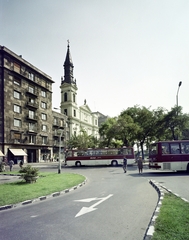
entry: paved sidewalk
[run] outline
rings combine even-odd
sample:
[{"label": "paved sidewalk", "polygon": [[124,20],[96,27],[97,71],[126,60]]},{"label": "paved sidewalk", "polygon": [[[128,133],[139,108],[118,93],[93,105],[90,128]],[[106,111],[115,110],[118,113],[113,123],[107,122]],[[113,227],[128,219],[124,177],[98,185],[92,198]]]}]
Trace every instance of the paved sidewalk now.
[{"label": "paved sidewalk", "polygon": [[15,176],[8,175],[4,175],[0,174],[0,184],[9,183],[17,181],[21,180],[20,181],[23,179],[20,179],[20,176],[17,176],[13,175]]}]

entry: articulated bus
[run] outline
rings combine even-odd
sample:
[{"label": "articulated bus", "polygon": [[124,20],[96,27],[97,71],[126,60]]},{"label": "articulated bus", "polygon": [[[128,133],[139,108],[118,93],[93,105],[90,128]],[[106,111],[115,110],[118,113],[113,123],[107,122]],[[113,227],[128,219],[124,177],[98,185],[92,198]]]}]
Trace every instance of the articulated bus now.
[{"label": "articulated bus", "polygon": [[177,140],[173,141],[163,141],[151,144],[150,146],[149,153],[149,168],[163,170],[171,170],[176,171],[185,170],[189,173],[189,140]]},{"label": "articulated bus", "polygon": [[65,164],[68,166],[79,166],[83,165],[87,166],[96,165],[109,165],[116,166],[120,164],[122,164],[124,156],[128,159],[127,160],[128,165],[134,163],[135,161],[134,151],[132,147],[124,147],[119,149],[111,148],[102,148],[96,149],[76,150],[68,150],[66,154],[66,160]]}]

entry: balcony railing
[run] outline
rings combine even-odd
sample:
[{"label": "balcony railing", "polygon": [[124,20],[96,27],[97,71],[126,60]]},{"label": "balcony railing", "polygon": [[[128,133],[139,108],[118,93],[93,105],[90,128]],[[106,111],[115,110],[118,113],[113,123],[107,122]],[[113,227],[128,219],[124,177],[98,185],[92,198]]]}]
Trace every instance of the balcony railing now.
[{"label": "balcony railing", "polygon": [[36,102],[34,103],[28,101],[27,103],[26,101],[26,106],[27,106],[37,109],[38,108],[38,104]]}]

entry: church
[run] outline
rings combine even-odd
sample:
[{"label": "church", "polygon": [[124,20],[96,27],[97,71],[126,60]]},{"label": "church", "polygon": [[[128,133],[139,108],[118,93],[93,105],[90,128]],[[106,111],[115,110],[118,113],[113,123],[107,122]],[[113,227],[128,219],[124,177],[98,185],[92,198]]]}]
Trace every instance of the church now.
[{"label": "church", "polygon": [[87,104],[86,100],[84,100],[84,104],[82,106],[78,106],[77,103],[77,93],[78,89],[77,85],[76,80],[73,73],[74,67],[71,55],[70,50],[69,42],[68,41],[67,50],[65,61],[63,66],[64,68],[64,77],[61,77],[61,87],[60,85],[61,93],[61,100],[60,107],[61,113],[66,115],[68,117],[69,121],[69,126],[70,136],[76,135],[75,136],[81,134],[83,130],[84,131],[89,135],[91,135],[97,138],[99,138],[98,114],[91,111],[91,110]]}]

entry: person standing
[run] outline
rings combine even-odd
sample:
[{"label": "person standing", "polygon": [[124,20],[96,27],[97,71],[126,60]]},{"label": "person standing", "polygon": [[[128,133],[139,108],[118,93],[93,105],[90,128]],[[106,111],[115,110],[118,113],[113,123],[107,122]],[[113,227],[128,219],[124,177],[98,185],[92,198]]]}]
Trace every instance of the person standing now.
[{"label": "person standing", "polygon": [[143,167],[143,162],[142,157],[139,157],[138,161],[138,165],[139,175],[141,173],[142,175]]},{"label": "person standing", "polygon": [[123,168],[125,174],[127,171],[127,159],[128,158],[124,157],[123,162]]},{"label": "person standing", "polygon": [[14,161],[12,160],[10,160],[9,163],[10,170],[11,172],[14,164]]}]

